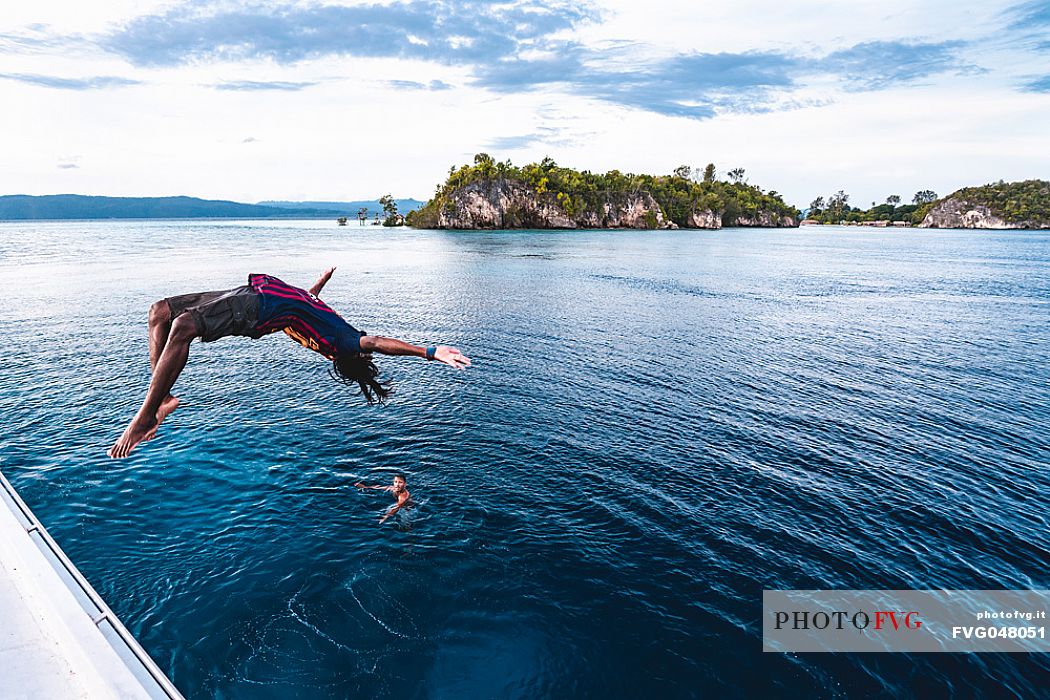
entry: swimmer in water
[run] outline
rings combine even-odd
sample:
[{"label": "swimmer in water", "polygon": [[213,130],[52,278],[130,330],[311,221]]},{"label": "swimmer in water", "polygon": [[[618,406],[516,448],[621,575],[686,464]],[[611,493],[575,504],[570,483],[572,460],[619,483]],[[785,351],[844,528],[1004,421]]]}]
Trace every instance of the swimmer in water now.
[{"label": "swimmer in water", "polygon": [[393,476],[392,485],[388,486],[371,485],[367,485],[362,482],[358,482],[354,485],[361,490],[369,489],[387,491],[391,493],[398,502],[386,511],[379,519],[380,524],[384,523],[387,519],[404,507],[408,507],[412,506],[411,495],[406,487],[406,479],[403,474],[398,473]]}]

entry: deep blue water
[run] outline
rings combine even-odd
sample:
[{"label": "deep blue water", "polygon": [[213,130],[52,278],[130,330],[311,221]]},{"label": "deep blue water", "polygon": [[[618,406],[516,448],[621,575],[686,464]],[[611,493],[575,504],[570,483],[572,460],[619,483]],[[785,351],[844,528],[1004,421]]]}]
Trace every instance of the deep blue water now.
[{"label": "deep blue water", "polygon": [[[1049,589],[1050,234],[1029,232],[871,231],[826,228],[705,232],[446,232],[336,228],[329,222],[0,223],[0,320],[3,325],[0,467],[96,588],[189,698],[618,698],[758,695],[773,697],[1034,695],[1046,690],[1050,664],[1045,655],[778,655],[761,653],[759,620],[762,588]],[[195,344],[176,392],[184,401],[156,438],[119,463],[104,455],[141,400],[149,378],[145,317],[150,302],[171,294],[238,286],[250,271],[268,272],[305,286],[329,263],[340,267],[323,296],[360,329],[415,341],[456,344],[475,361],[466,373],[412,359],[380,359],[398,389],[389,407],[373,409],[328,378],[325,361],[281,336]],[[403,470],[419,506],[407,521],[377,525],[390,496],[357,492],[355,480],[384,481]]]}]

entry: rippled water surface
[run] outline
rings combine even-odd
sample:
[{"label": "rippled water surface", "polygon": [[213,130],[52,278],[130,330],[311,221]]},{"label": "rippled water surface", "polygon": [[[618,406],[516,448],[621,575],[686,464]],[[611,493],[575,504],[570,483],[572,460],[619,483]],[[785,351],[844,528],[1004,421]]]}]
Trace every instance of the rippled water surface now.
[{"label": "rippled water surface", "polygon": [[[833,228],[704,232],[447,232],[337,228],[329,222],[157,222],[0,223],[0,320],[3,324],[0,467],[83,572],[189,698],[471,698],[905,695],[992,692],[1027,698],[1045,690],[1050,668],[1045,655],[762,655],[759,621],[762,588],[1049,588],[1050,234],[1026,232],[866,231]],[[156,438],[119,463],[104,454],[142,399],[149,377],[145,316],[150,302],[174,294],[241,285],[249,272],[268,272],[305,287],[329,264],[340,267],[323,296],[360,329],[414,341],[456,344],[476,362],[466,373],[412,359],[381,358],[398,391],[387,408],[371,408],[328,378],[324,360],[279,335],[195,345],[175,391],[184,401]],[[406,520],[378,525],[389,495],[357,492],[355,481],[385,482],[402,470],[419,505]]]}]

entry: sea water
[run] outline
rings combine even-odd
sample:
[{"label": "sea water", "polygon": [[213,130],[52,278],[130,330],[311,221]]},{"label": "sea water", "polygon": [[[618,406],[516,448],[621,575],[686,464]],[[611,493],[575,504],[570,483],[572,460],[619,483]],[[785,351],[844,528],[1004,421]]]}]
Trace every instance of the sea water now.
[{"label": "sea water", "polygon": [[[1044,655],[784,655],[761,653],[761,591],[776,588],[1049,589],[1050,239],[1049,233],[806,228],[802,230],[458,232],[335,226],[334,222],[128,221],[0,223],[0,319],[3,325],[0,467],[86,576],[188,698],[470,698],[911,695],[1004,691],[1021,698],[1045,691],[1050,665]],[[457,345],[475,364],[465,372],[411,358],[377,359],[397,390],[387,407],[372,407],[327,376],[325,361],[282,336],[195,344],[175,392],[183,402],[154,439],[120,462],[105,456],[142,399],[149,379],[146,325],[149,304],[169,295],[241,286],[249,272],[265,272],[306,287],[330,264],[339,267],[322,296],[357,328],[418,343]],[[420,507],[380,526],[390,494],[355,489],[355,481],[384,484],[400,470]]]}]

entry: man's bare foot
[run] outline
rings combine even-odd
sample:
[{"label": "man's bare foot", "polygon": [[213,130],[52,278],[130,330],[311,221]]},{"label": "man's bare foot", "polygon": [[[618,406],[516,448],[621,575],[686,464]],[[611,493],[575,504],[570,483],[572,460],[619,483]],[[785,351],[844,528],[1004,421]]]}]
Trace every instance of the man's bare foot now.
[{"label": "man's bare foot", "polygon": [[176,397],[169,394],[162,402],[156,413],[156,424],[146,435],[143,440],[151,440],[156,436],[157,430],[166,417],[176,410],[180,404],[180,400]]},{"label": "man's bare foot", "polygon": [[156,416],[148,416],[144,419],[136,415],[122,435],[110,449],[107,454],[112,458],[126,458],[130,453],[156,425]]}]

